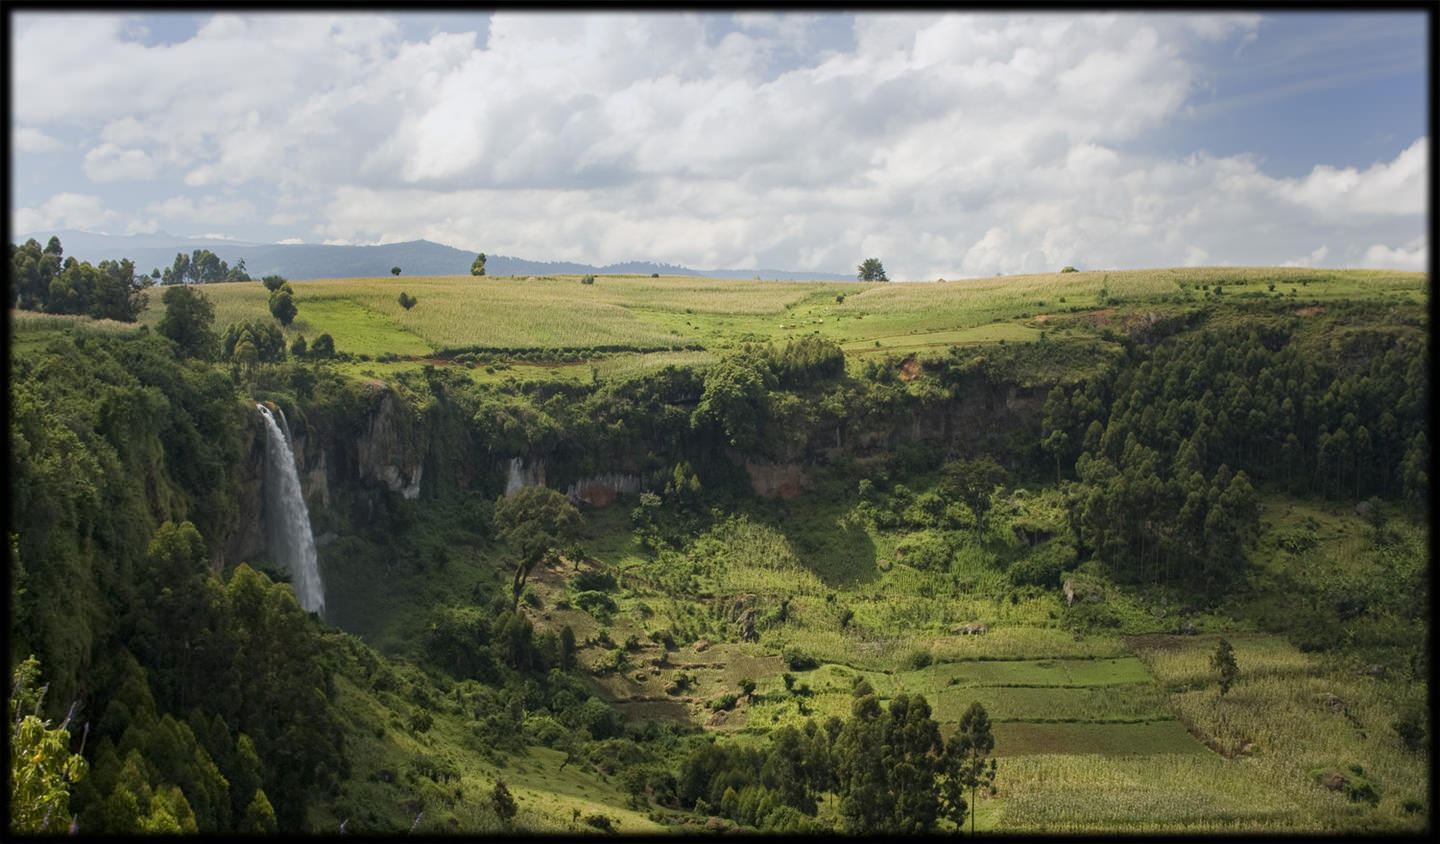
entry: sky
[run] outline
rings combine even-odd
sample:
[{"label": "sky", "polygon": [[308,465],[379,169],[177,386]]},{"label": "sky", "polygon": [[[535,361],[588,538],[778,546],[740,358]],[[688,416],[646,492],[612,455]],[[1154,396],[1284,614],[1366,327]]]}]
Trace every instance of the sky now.
[{"label": "sky", "polygon": [[1426,12],[1141,13],[473,13],[46,13],[11,12],[11,236],[74,229],[120,235],[163,232],[265,242],[368,244],[425,239],[469,250],[543,261],[655,261],[692,267],[852,272],[862,258],[879,257],[893,280],[953,279],[1056,270],[1228,265],[1427,269],[1430,171]]}]

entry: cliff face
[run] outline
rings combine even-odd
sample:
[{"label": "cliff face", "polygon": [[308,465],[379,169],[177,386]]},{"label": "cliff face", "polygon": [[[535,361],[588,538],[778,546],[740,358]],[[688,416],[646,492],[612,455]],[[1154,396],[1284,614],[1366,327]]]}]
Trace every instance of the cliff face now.
[{"label": "cliff face", "polygon": [[[293,448],[302,490],[316,532],[364,523],[374,511],[380,495],[396,493],[410,500],[420,495],[429,438],[418,414],[388,388],[377,387],[370,393],[359,418],[338,418],[316,409],[295,408],[289,416]],[[229,566],[269,552],[262,521],[266,451],[265,431],[257,412],[247,425],[248,443],[236,474],[240,516],[237,525],[221,544],[216,563]]]},{"label": "cliff face", "polygon": [[[375,382],[346,411],[314,407],[293,408],[289,419],[301,482],[316,534],[354,530],[369,522],[386,496],[439,497],[482,489],[511,492],[525,486],[546,483],[544,455],[500,460],[477,445],[466,412],[440,399],[419,410],[391,388]],[[970,377],[942,393],[886,417],[853,417],[839,424],[819,425],[796,440],[794,431],[784,432],[795,447],[777,458],[727,450],[730,460],[745,469],[755,494],[768,498],[792,498],[810,489],[813,469],[839,457],[874,458],[908,443],[935,442],[950,456],[971,457],[989,451],[1005,462],[1017,444],[1035,441],[1045,392]],[[241,514],[238,525],[222,544],[216,562],[231,565],[267,551],[260,518],[265,466],[264,429],[257,416],[246,426],[251,438],[237,473]],[[592,461],[598,471],[568,484],[564,490],[575,502],[603,508],[645,487],[634,460],[609,454]],[[662,463],[672,456],[656,451]]]}]

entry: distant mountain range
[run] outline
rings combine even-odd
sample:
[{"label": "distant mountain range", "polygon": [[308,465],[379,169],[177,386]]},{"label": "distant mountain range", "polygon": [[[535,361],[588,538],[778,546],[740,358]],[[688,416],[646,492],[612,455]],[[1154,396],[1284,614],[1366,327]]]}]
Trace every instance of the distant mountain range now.
[{"label": "distant mountain range", "polygon": [[[134,262],[138,272],[148,273],[153,269],[171,267],[177,253],[207,248],[231,266],[243,258],[247,271],[254,279],[275,273],[291,280],[385,276],[397,265],[406,276],[467,275],[476,253],[423,240],[372,246],[258,243],[216,238],[191,238],[163,233],[115,236],[72,230],[18,236],[13,242],[22,243],[32,237],[44,245],[52,235],[59,237],[65,254],[90,263],[127,258]],[[599,266],[569,262],[543,262],[487,253],[486,273],[494,276],[561,274],[659,274],[720,278],[782,280],[855,281],[855,275],[770,269],[725,269],[697,270],[674,265],[639,261]]]}]

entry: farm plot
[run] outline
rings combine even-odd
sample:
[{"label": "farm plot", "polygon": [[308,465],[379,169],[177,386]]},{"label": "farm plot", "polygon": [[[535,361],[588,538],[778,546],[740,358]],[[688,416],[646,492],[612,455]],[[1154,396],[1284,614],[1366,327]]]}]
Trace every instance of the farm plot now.
[{"label": "farm plot", "polygon": [[1034,756],[1006,759],[998,770],[997,785],[1004,796],[1004,809],[996,830],[1015,833],[1134,832],[1298,830],[1315,828],[1298,804],[1266,787],[1253,770],[1210,754],[1185,753],[1144,756]]},{"label": "farm plot", "polygon": [[955,687],[930,694],[938,720],[957,722],[972,702],[982,703],[993,721],[1124,723],[1172,720],[1164,694],[1152,683],[1137,684],[1082,688],[1062,687]]},{"label": "farm plot", "polygon": [[938,688],[951,685],[984,686],[1052,686],[1085,687],[1152,683],[1153,679],[1141,661],[1133,656],[1102,659],[981,660],[947,663],[935,666],[932,673]]}]

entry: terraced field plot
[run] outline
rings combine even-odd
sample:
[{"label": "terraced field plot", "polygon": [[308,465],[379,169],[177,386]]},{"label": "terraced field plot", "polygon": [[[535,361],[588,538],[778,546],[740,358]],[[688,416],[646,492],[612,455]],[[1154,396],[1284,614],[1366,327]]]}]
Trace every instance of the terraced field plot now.
[{"label": "terraced field plot", "polygon": [[983,686],[1050,686],[1077,687],[1153,683],[1153,678],[1140,660],[1134,657],[1106,659],[979,660],[947,663],[935,666],[932,672],[938,687],[952,685]]}]

